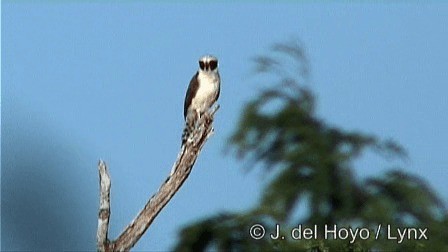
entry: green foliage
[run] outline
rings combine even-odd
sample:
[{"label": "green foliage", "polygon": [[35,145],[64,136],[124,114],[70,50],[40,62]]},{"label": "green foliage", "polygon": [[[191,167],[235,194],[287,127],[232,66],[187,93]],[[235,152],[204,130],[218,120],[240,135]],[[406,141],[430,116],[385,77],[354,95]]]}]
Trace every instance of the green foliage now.
[{"label": "green foliage", "polygon": [[[315,110],[316,102],[313,94],[306,86],[308,78],[308,64],[303,50],[299,44],[276,44],[272,49],[273,54],[255,58],[256,72],[274,77],[274,84],[262,91],[260,95],[246,105],[242,113],[240,121],[230,140],[230,147],[239,158],[251,160],[249,168],[259,168],[269,175],[269,181],[257,206],[244,213],[219,215],[193,224],[182,231],[176,251],[201,251],[206,250],[233,251],[365,251],[369,250],[440,251],[448,249],[447,218],[446,208],[429,186],[419,178],[408,174],[398,169],[387,172],[384,176],[367,178],[359,181],[353,174],[353,161],[367,151],[371,150],[386,158],[406,158],[406,153],[401,146],[390,140],[382,140],[374,136],[358,132],[348,131],[330,125],[316,115]],[[428,227],[429,240],[405,240],[399,244],[395,241],[388,241],[383,234],[377,241],[373,235],[367,240],[357,239],[353,244],[346,240],[323,239],[324,226],[334,224],[351,228],[364,227],[374,230],[379,224],[394,227]],[[318,225],[319,240],[273,240],[266,237],[259,240],[252,239],[249,235],[249,229],[255,223],[259,223],[271,231],[275,230],[275,224],[282,224],[282,234],[286,237],[291,235],[287,232],[299,224],[309,226]],[[297,206],[307,206],[308,215],[300,218],[295,217]]]}]

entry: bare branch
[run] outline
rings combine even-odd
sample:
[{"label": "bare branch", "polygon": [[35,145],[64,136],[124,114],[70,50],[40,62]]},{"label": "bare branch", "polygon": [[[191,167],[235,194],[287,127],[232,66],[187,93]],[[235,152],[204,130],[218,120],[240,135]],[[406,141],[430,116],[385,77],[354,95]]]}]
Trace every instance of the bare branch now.
[{"label": "bare branch", "polygon": [[107,238],[110,215],[110,192],[111,182],[107,167],[104,161],[100,160],[98,166],[100,182],[100,203],[98,219],[97,240],[97,247],[99,251],[106,251],[109,242]]},{"label": "bare branch", "polygon": [[[151,197],[144,207],[135,218],[118,237],[115,241],[109,243],[107,239],[107,228],[109,217],[109,207],[108,210],[106,229],[106,237],[100,236],[100,222],[98,228],[98,249],[101,251],[129,251],[137,242],[145,232],[159,213],[179,189],[188,177],[201,150],[206,141],[213,133],[213,129],[212,124],[214,115],[219,108],[219,105],[212,108],[210,112],[204,114],[200,119],[198,125],[192,134],[191,141],[187,141],[182,147],[176,161],[173,166],[170,174],[165,181],[160,187],[156,194]],[[100,202],[100,214],[101,212],[101,201]],[[101,171],[100,178],[101,180]],[[110,179],[109,186],[110,188]]]}]

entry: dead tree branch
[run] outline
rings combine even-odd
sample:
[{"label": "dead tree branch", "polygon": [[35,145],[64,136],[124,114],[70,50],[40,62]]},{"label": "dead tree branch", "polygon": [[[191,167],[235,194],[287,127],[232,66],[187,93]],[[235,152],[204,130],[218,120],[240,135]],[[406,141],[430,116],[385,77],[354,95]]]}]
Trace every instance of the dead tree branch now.
[{"label": "dead tree branch", "polygon": [[97,241],[97,247],[99,251],[105,251],[108,244],[108,240],[107,239],[109,222],[110,214],[110,191],[111,183],[109,174],[105,163],[101,159],[98,165],[100,181],[100,203],[98,220]]},{"label": "dead tree branch", "polygon": [[191,141],[187,141],[181,148],[176,161],[173,166],[170,174],[158,190],[148,201],[144,207],[119,236],[115,241],[109,241],[107,237],[110,213],[110,179],[106,164],[101,160],[98,165],[100,182],[100,205],[98,221],[97,242],[97,247],[98,251],[129,251],[138,241],[148,228],[159,213],[179,189],[188,177],[199,154],[206,141],[213,133],[213,129],[212,124],[214,115],[219,108],[217,104],[209,113],[205,113],[200,119],[198,125],[190,138]]}]

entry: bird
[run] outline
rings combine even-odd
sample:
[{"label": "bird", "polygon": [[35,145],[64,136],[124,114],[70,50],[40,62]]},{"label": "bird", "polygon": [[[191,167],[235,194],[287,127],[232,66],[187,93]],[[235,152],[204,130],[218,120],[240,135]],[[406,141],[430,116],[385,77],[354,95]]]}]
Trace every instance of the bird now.
[{"label": "bird", "polygon": [[205,112],[209,110],[218,99],[220,94],[220,77],[218,69],[218,60],[215,56],[209,55],[204,55],[199,60],[199,68],[192,78],[190,82],[185,96],[184,107],[184,111],[185,127],[182,136],[182,145],[185,144],[194,130],[199,119],[203,116]]}]

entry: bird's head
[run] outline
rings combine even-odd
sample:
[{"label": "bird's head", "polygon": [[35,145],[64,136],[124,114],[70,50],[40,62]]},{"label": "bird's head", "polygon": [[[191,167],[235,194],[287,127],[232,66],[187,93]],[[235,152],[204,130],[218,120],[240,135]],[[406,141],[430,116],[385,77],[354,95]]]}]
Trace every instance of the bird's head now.
[{"label": "bird's head", "polygon": [[202,56],[199,60],[199,67],[200,71],[205,72],[217,72],[218,70],[218,59],[215,57],[211,55],[204,55],[206,56]]}]

